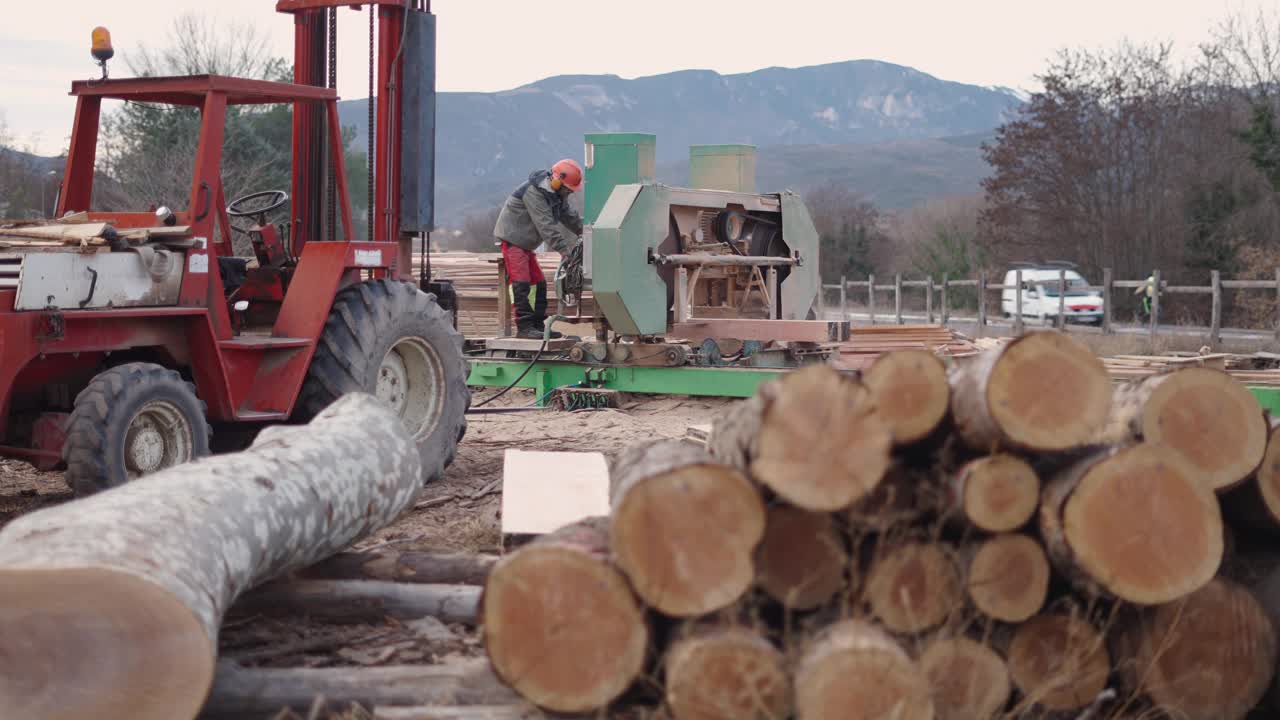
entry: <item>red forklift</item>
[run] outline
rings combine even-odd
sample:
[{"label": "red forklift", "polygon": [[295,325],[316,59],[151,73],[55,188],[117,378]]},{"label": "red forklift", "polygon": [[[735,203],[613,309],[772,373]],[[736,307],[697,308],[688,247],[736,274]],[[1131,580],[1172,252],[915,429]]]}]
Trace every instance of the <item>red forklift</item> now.
[{"label": "red forklift", "polygon": [[[245,441],[266,424],[305,422],[345,392],[373,393],[397,411],[420,446],[425,482],[439,477],[453,460],[470,402],[462,340],[449,309],[450,285],[429,280],[424,258],[434,219],[435,18],[425,0],[278,0],[276,10],[292,16],[295,27],[294,83],[272,82],[210,75],[107,79],[106,62],[113,54],[105,29],[95,29],[93,53],[102,67],[102,79],[72,83],[76,114],[54,221],[0,224],[0,453],[49,470],[64,466],[66,481],[78,495],[95,492]],[[120,212],[95,210],[93,196],[100,115],[104,100],[192,107],[201,113],[198,147],[187,208]],[[370,131],[371,216],[368,239],[354,239],[336,96],[336,21],[345,8],[370,13],[370,102],[377,107]],[[291,188],[266,189],[226,202],[220,167],[228,106],[275,103],[292,104]],[[246,235],[254,257],[235,257],[233,232]],[[414,241],[421,241],[424,264],[417,281],[413,276]],[[61,241],[31,241],[51,234]]]}]

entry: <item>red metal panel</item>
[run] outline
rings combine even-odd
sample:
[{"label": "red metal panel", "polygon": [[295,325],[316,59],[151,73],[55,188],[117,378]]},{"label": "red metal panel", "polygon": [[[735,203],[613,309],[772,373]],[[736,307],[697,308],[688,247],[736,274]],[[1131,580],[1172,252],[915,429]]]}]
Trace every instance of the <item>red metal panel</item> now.
[{"label": "red metal panel", "polygon": [[398,6],[403,7],[403,0],[364,0],[356,3],[349,0],[278,0],[276,7],[277,11],[287,13],[313,9],[335,7],[349,7],[354,10],[358,10],[362,7],[372,4]]},{"label": "red metal panel", "polygon": [[[304,103],[294,103],[292,118],[291,217],[292,228],[291,237],[292,255],[299,256],[306,241],[303,218],[308,217],[307,209],[308,197],[306,190],[308,160],[309,114]],[[311,13],[300,13],[294,17],[295,28],[294,83],[305,84],[310,82],[311,53],[310,40]]]},{"label": "red metal panel", "polygon": [[392,124],[398,120],[402,91],[400,65],[395,65],[395,89],[391,89],[393,74],[393,63],[400,47],[403,23],[403,7],[383,6],[379,8],[378,41],[379,45],[378,68],[376,135],[377,136],[374,228],[369,236],[372,241],[397,242],[399,233],[399,211],[398,164],[400,149],[399,139],[401,134],[398,127],[392,132]]},{"label": "red metal panel", "polygon": [[192,215],[191,230],[194,237],[206,239],[205,247],[187,250],[187,265],[179,295],[179,303],[183,305],[207,307],[214,332],[217,339],[231,336],[229,319],[223,296],[223,286],[211,243],[214,220],[217,214],[215,189],[221,184],[220,163],[224,137],[226,104],[224,94],[210,92],[203,107],[200,138],[197,150],[189,210]]},{"label": "red metal panel", "polygon": [[230,221],[226,211],[227,203],[225,196],[223,183],[219,180],[215,197],[217,225],[221,235],[215,246],[218,256],[230,257],[235,255],[232,241]]},{"label": "red metal panel", "polygon": [[63,180],[63,188],[55,214],[60,217],[68,211],[86,211],[90,208],[101,106],[101,99],[94,97],[82,97],[77,99],[77,107]]}]

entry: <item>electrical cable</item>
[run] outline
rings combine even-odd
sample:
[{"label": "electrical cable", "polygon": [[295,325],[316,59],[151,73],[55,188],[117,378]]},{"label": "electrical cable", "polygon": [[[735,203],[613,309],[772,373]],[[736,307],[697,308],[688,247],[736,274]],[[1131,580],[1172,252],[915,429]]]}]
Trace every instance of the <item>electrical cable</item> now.
[{"label": "electrical cable", "polygon": [[542,342],[534,357],[521,373],[511,383],[496,394],[472,407],[479,408],[484,406],[500,397],[517,385],[528,373],[536,364],[544,352],[549,341],[552,328],[555,322],[567,319],[563,316],[559,315],[554,315],[546,321]]}]

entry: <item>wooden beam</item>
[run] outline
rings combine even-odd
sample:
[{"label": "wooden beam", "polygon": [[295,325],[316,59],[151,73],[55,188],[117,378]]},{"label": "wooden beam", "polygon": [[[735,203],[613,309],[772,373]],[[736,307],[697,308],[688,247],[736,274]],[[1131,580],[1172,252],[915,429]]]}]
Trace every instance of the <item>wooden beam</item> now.
[{"label": "wooden beam", "polygon": [[743,340],[768,340],[798,342],[837,342],[847,339],[849,325],[847,321],[799,320],[727,319],[695,319],[671,325],[669,337],[685,339],[728,338]]},{"label": "wooden beam", "polygon": [[504,454],[502,489],[502,530],[504,534],[541,535],[592,516],[609,515],[609,472],[604,454],[597,452],[541,452],[507,449]]}]

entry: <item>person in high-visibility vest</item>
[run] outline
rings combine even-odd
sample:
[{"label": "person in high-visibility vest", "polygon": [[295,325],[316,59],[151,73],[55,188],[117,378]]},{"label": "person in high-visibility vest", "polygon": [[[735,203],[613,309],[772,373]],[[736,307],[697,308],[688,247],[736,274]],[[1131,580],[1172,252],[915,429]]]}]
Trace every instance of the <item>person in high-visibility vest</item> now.
[{"label": "person in high-visibility vest", "polygon": [[1141,305],[1143,314],[1146,318],[1151,316],[1152,301],[1155,293],[1155,279],[1153,273],[1145,280],[1143,285],[1138,287],[1133,294],[1137,295],[1145,292]]}]

